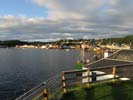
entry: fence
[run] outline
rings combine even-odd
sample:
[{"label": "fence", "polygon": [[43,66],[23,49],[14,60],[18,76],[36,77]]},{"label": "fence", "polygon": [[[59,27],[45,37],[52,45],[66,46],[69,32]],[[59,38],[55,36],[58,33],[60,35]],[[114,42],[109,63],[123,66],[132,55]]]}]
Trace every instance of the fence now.
[{"label": "fence", "polygon": [[61,73],[40,84],[29,91],[18,98],[15,100],[55,100],[56,97],[59,92],[61,93],[65,93],[71,88],[82,85],[85,86],[85,85],[89,87],[91,84],[91,83],[100,81],[113,79],[114,81],[119,78],[123,77],[127,77],[132,79],[133,78],[132,73],[133,71],[131,67],[133,66],[133,64],[129,64],[127,65],[115,66],[104,68],[100,68],[94,69],[96,68],[87,69],[89,68],[82,70],[76,70],[64,71]]},{"label": "fence", "polygon": [[60,90],[61,92],[62,86],[61,74],[57,74],[59,75],[54,76],[46,81],[40,84],[29,91],[18,98],[15,100],[44,100],[53,99],[56,93],[57,94]]}]

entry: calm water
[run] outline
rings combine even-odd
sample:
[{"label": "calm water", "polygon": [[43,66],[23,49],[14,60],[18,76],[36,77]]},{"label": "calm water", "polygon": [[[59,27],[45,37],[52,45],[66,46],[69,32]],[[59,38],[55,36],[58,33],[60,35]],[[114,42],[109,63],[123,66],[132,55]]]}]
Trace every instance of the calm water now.
[{"label": "calm water", "polygon": [[23,49],[9,48],[11,49],[0,48],[0,100],[14,100],[15,97],[19,95],[30,89],[36,85],[49,78],[54,75],[63,70],[71,69],[75,69],[75,62],[79,59],[80,55],[80,51],[76,50],[71,50],[68,52],[65,50],[53,50],[35,49]]}]

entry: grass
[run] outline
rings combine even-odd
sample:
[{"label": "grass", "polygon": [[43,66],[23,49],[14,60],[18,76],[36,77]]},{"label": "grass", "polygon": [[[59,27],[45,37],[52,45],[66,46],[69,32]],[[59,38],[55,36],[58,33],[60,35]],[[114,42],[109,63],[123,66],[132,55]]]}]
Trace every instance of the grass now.
[{"label": "grass", "polygon": [[62,96],[61,100],[133,100],[133,81],[127,81],[123,82],[121,81],[117,81],[119,82],[111,83],[113,82],[105,83],[101,83],[92,85],[91,88],[82,87],[80,88],[76,88],[73,90],[71,90]]}]

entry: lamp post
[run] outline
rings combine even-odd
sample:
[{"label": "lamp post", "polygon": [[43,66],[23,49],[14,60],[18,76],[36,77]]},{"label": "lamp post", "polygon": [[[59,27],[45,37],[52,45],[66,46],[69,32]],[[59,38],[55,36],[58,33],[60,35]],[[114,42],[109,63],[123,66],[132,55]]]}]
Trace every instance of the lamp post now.
[{"label": "lamp post", "polygon": [[84,42],[81,46],[82,50],[82,59],[84,65],[86,62],[86,51],[85,53],[86,46]]}]

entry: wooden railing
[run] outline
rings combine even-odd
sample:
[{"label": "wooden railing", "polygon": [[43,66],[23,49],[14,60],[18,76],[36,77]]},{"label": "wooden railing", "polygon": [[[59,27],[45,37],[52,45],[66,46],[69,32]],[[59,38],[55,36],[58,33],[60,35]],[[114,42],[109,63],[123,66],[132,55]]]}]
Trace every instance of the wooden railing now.
[{"label": "wooden railing", "polygon": [[[29,91],[18,98],[15,100],[57,100],[56,98],[57,94],[60,94],[67,93],[67,91],[71,88],[75,87],[76,86],[81,86],[81,85],[89,87],[91,86],[91,83],[96,82],[100,82],[100,81],[113,79],[113,81],[121,77],[126,77],[133,78],[132,70],[133,64],[129,64],[131,65],[115,66],[105,68],[101,68],[93,69],[94,68],[88,69],[89,68],[82,70],[74,70],[64,71],[59,74],[40,84]],[[92,78],[95,77],[96,78],[95,82],[94,79],[92,82]],[[92,72],[96,73],[95,76],[92,75]],[[127,71],[128,69],[128,73]],[[131,75],[128,75],[129,74]],[[129,76],[126,76],[127,75]]]},{"label": "wooden railing", "polygon": [[60,91],[62,90],[62,85],[61,74],[57,74],[59,75],[54,76],[46,81],[40,84],[29,91],[18,98],[15,100],[44,100],[53,99],[55,95],[56,94]]}]

